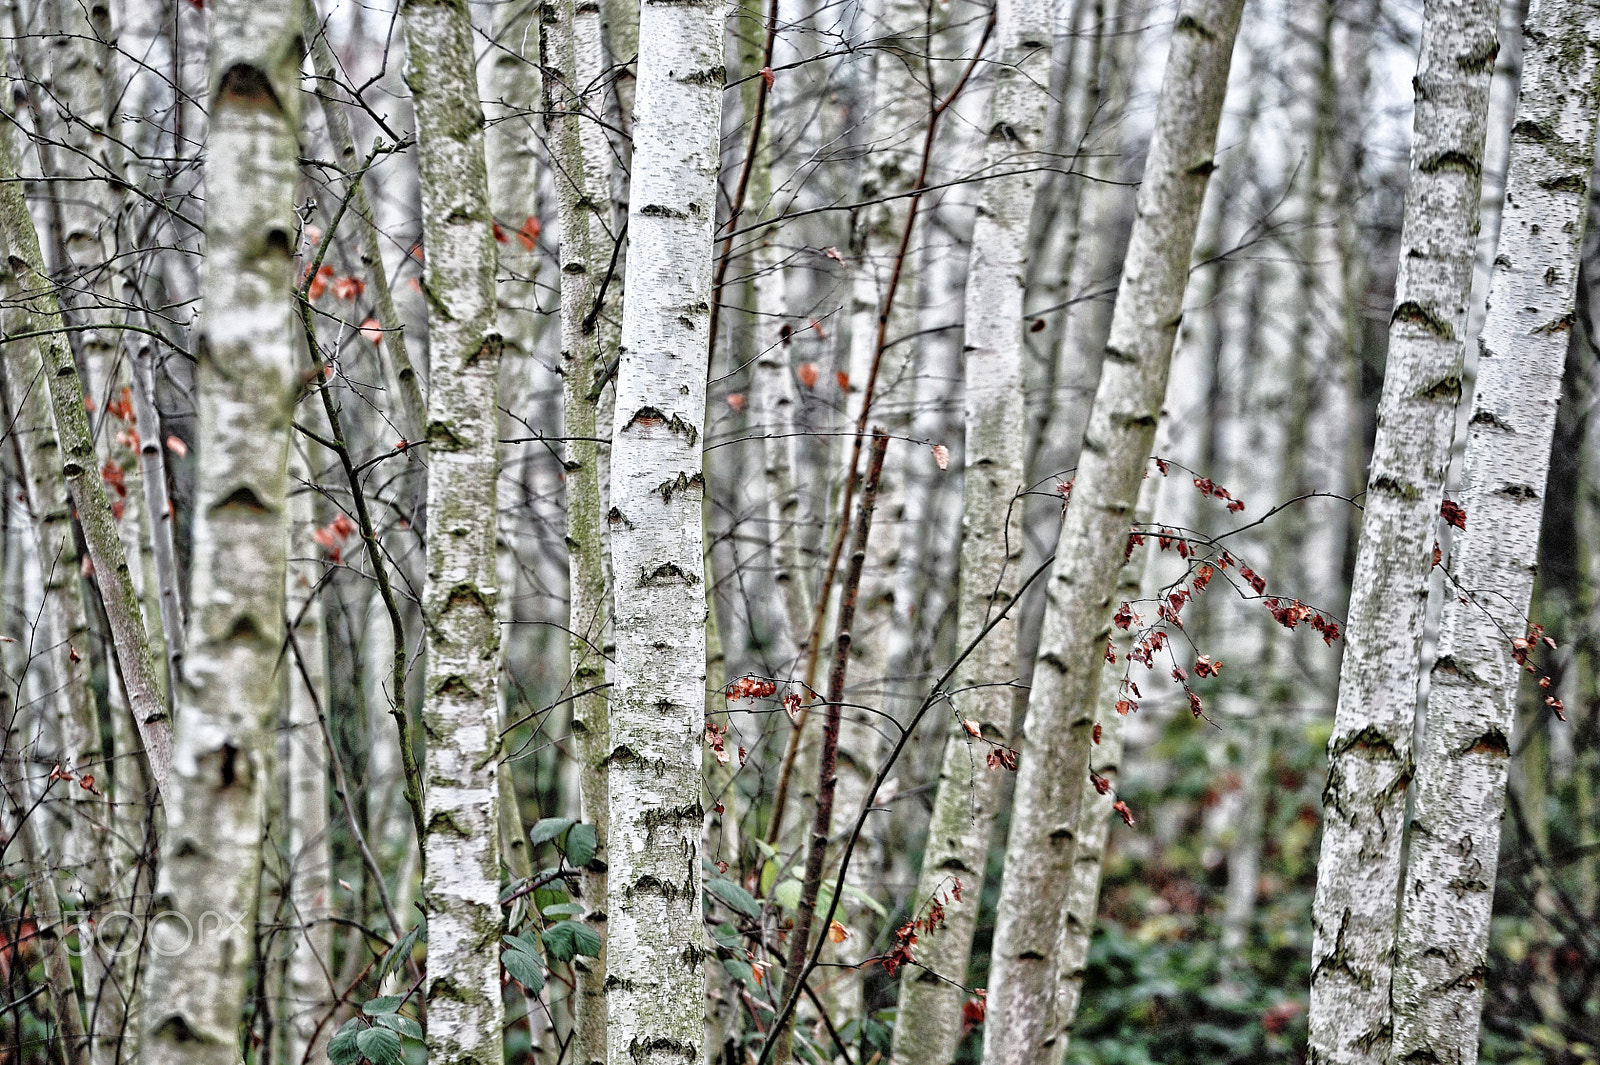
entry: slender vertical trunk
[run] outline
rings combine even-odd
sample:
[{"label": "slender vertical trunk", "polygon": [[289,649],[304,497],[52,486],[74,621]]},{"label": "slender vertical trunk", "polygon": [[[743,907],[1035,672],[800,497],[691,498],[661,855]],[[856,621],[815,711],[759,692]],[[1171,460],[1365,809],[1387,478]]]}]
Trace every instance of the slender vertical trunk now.
[{"label": "slender vertical trunk", "polygon": [[[600,16],[596,5],[553,0],[544,9],[545,96],[560,226],[563,467],[565,477],[568,556],[568,670],[582,818],[597,829],[596,855],[583,871],[579,889],[586,908],[584,920],[603,936],[607,926],[607,842],[609,834],[608,757],[611,753],[603,648],[606,628],[604,574],[601,555],[603,521],[599,480],[595,391],[601,366],[598,289],[610,259],[608,148],[599,120],[602,113]],[[577,1065],[604,1065],[606,1058],[606,951],[603,940],[599,956],[575,958],[574,1059]]]},{"label": "slender vertical trunk", "polygon": [[[996,74],[990,104],[984,170],[1009,174],[983,184],[972,241],[965,296],[965,473],[957,642],[963,649],[1011,599],[1021,545],[1020,509],[1010,503],[1024,483],[1023,327],[1022,306],[1031,220],[1045,135],[1052,12],[1050,0],[1002,0],[998,8]],[[946,728],[943,763],[914,905],[919,913],[936,898],[946,898],[944,925],[929,929],[918,942],[918,965],[905,968],[891,1060],[945,1065],[953,1061],[963,1030],[962,991],[978,913],[993,824],[1005,771],[987,760],[990,748],[969,735],[974,726],[988,742],[1009,745],[1013,738],[1014,696],[1007,682],[1017,670],[1014,622],[1008,619],[989,633],[959,671],[952,699],[957,720]]]},{"label": "slender vertical trunk", "polygon": [[465,0],[408,0],[402,6],[408,46],[407,79],[416,109],[426,270],[423,285],[429,304],[430,385],[427,410],[429,538],[423,605],[427,636],[427,675],[422,716],[427,741],[422,856],[424,906],[429,920],[429,956],[424,988],[430,1057],[439,1065],[494,1065],[502,1059],[503,1010],[498,952],[502,923],[500,910],[498,630],[495,549],[497,523],[498,427],[497,395],[501,340],[496,330],[495,248],[474,63],[473,32]]},{"label": "slender vertical trunk", "polygon": [[984,1058],[993,1065],[1018,1065],[1049,1060],[1059,965],[1060,925],[1081,824],[1081,799],[1091,755],[1091,734],[1113,591],[1165,390],[1200,209],[1213,161],[1217,128],[1243,0],[1184,0],[1178,11],[1125,269],[1113,315],[1106,357],[1057,549],[1026,722],[1027,753],[1021,765],[997,920]]},{"label": "slender vertical trunk", "polygon": [[[45,809],[29,794],[28,777],[21,758],[8,750],[0,764],[6,782],[4,789],[17,819],[13,832],[20,854],[20,863],[32,899],[38,938],[38,949],[43,957],[44,980],[55,1017],[52,1040],[66,1065],[90,1065],[90,1044],[79,1008],[66,938],[70,930],[63,917],[57,889],[56,862],[49,853],[41,823]],[[6,714],[4,735],[12,735],[12,714]]]},{"label": "slender vertical trunk", "polygon": [[610,538],[616,586],[614,683],[611,691],[609,775],[608,1046],[612,1061],[626,1055],[638,1065],[680,1065],[701,1055],[705,987],[700,885],[701,761],[706,669],[701,428],[704,422],[719,133],[724,69],[723,5],[717,0],[649,1],[640,10],[639,38],[652,44],[639,56],[628,227],[630,242],[611,456]]},{"label": "slender vertical trunk", "polygon": [[286,603],[286,616],[292,643],[284,656],[289,686],[288,715],[283,763],[287,782],[287,824],[291,882],[289,887],[291,940],[282,1016],[286,1040],[281,1059],[287,1065],[318,1065],[334,1028],[320,1023],[327,1004],[338,993],[331,981],[333,936],[332,865],[328,797],[330,751],[324,741],[323,723],[328,689],[324,596],[331,585],[320,580],[322,566],[310,559],[315,513],[312,504],[311,469],[301,454],[290,455],[291,496]]},{"label": "slender vertical trunk", "polygon": [[1491,0],[1435,0],[1427,4],[1416,86],[1415,132],[1407,191],[1395,309],[1355,570],[1325,796],[1325,822],[1313,916],[1314,935],[1310,1011],[1310,1056],[1317,1065],[1380,1065],[1388,1060],[1391,1039],[1390,984],[1406,795],[1413,772],[1411,749],[1420,670],[1419,653],[1433,548],[1461,383],[1489,87],[1495,55],[1497,5]]},{"label": "slender vertical trunk", "polygon": [[[1080,828],[1061,927],[1060,962],[1055,1001],[1054,1036],[1057,1054],[1051,1065],[1065,1060],[1070,1034],[1081,1001],[1086,967],[1096,919],[1105,851],[1108,844],[1124,746],[1125,715],[1116,706],[1123,697],[1121,684],[1137,634],[1131,629],[1113,632],[1112,644],[1119,661],[1102,663],[1095,721],[1102,731],[1091,749],[1090,775],[1082,781]],[[1113,596],[1114,603],[1148,601],[1156,595],[1154,553],[1137,545],[1123,564]],[[1162,480],[1149,477],[1141,487],[1133,525],[1143,527],[1150,523],[1161,489]],[[1156,453],[1164,453],[1171,424],[1169,414],[1165,411]],[[1105,792],[1096,784],[1096,777],[1106,782]]]},{"label": "slender vertical trunk", "polygon": [[1512,135],[1505,204],[1469,426],[1463,492],[1466,517],[1448,563],[1451,595],[1445,601],[1426,719],[1426,742],[1417,766],[1417,795],[1394,970],[1394,1058],[1471,1065],[1476,1060],[1493,892],[1518,686],[1523,663],[1539,641],[1523,642],[1534,575],[1550,449],[1574,304],[1582,234],[1595,146],[1597,99],[1591,90],[1600,67],[1600,11],[1591,1],[1534,0],[1528,11],[1522,88]]},{"label": "slender vertical trunk", "polygon": [[172,731],[134,585],[100,469],[85,408],[82,383],[63,333],[65,325],[54,288],[47,275],[36,232],[24,196],[17,160],[8,137],[0,143],[0,235],[7,247],[7,265],[31,321],[28,342],[4,345],[8,378],[40,387],[47,384],[56,437],[53,460],[72,497],[106,613],[136,723],[158,789],[165,795],[171,761]]}]

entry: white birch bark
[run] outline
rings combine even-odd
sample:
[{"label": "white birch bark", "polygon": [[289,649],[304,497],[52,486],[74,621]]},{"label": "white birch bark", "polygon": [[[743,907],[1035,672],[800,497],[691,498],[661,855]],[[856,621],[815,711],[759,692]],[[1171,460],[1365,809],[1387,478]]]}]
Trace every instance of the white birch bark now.
[{"label": "white birch bark", "polygon": [[[1061,927],[1060,960],[1056,989],[1052,1064],[1065,1060],[1072,1026],[1081,1000],[1086,967],[1096,919],[1104,856],[1109,839],[1124,747],[1125,716],[1115,708],[1122,696],[1121,681],[1129,667],[1128,652],[1136,642],[1133,628],[1113,631],[1113,644],[1119,661],[1102,663],[1095,722],[1101,729],[1098,743],[1091,744],[1089,769],[1093,775],[1082,780],[1080,826]],[[1136,547],[1119,571],[1113,602],[1149,602],[1157,593],[1155,555],[1146,547]],[[1148,476],[1140,489],[1134,525],[1143,526],[1150,523],[1164,482]],[[1172,423],[1164,410],[1156,454],[1166,452]],[[1108,790],[1102,793],[1092,780],[1095,775],[1107,782]]]},{"label": "white birch bark", "polygon": [[251,963],[263,819],[274,759],[268,746],[285,693],[282,663],[288,521],[287,462],[294,396],[300,381],[294,317],[288,295],[294,280],[294,192],[298,176],[299,26],[291,1],[224,0],[212,10],[205,258],[203,262],[198,450],[191,621],[177,705],[178,721],[152,937],[157,946],[149,965],[144,1019],[143,1054],[153,1064],[185,1062],[230,1065],[240,1057],[240,1020]]},{"label": "white birch bark", "polygon": [[1216,133],[1243,2],[1239,0],[1185,0],[1178,10],[1124,273],[1113,315],[1106,357],[1057,551],[1025,725],[1026,747],[1019,774],[998,913],[985,1038],[985,1060],[993,1065],[1021,1065],[1048,1061],[1058,979],[1061,913],[1082,823],[1081,798],[1091,756],[1091,730],[1115,584],[1162,403],[1205,188],[1214,164]]},{"label": "white birch bark", "polygon": [[639,58],[628,226],[630,239],[611,457],[610,535],[615,586],[615,638],[609,763],[608,1044],[610,1060],[652,1065],[698,1061],[701,1052],[705,989],[700,867],[701,761],[706,669],[701,428],[704,422],[714,226],[724,63],[723,4],[716,0],[646,0],[640,11],[639,36],[652,44]]},{"label": "white birch bark", "polygon": [[464,0],[408,0],[403,6],[408,47],[406,77],[416,109],[426,268],[422,287],[429,303],[430,390],[428,396],[428,555],[423,597],[428,665],[422,716],[426,740],[422,900],[429,919],[429,954],[424,988],[429,1056],[437,1065],[495,1065],[502,1060],[503,1009],[498,944],[503,921],[500,910],[498,630],[496,572],[498,441],[497,388],[502,341],[496,329],[495,251],[469,10]]},{"label": "white birch bark", "polygon": [[1420,647],[1431,559],[1461,382],[1489,86],[1495,55],[1497,5],[1490,0],[1436,0],[1427,4],[1416,85],[1415,130],[1401,242],[1401,264],[1346,632],[1326,791],[1324,829],[1315,902],[1310,1015],[1310,1060],[1318,1065],[1380,1065],[1388,1060],[1391,1035],[1390,984],[1406,793],[1410,782]]},{"label": "white birch bark", "polygon": [[[600,12],[597,5],[556,0],[545,7],[543,49],[546,70],[545,95],[560,228],[563,468],[566,488],[566,532],[568,548],[568,666],[581,814],[597,831],[596,855],[583,872],[580,887],[586,910],[584,920],[603,937],[607,926],[607,842],[609,833],[608,758],[611,751],[605,680],[605,585],[601,554],[602,516],[599,478],[595,387],[601,367],[600,331],[595,304],[598,287],[609,262],[608,222],[610,213],[609,150],[602,127]],[[575,957],[574,1058],[577,1065],[604,1065],[607,1059],[606,948],[603,941],[599,957]]]},{"label": "white birch bark", "polygon": [[1455,538],[1426,715],[1425,740],[1417,765],[1417,792],[1394,968],[1394,1060],[1470,1065],[1477,1060],[1479,1021],[1488,969],[1489,926],[1521,667],[1513,656],[1512,640],[1524,637],[1536,566],[1551,444],[1571,329],[1600,98],[1592,91],[1600,64],[1600,7],[1583,0],[1532,0],[1525,25],[1526,52],[1510,155],[1504,208],[1469,424],[1463,494],[1467,527]]},{"label": "white birch bark", "polygon": [[[1019,509],[1010,502],[1024,484],[1023,297],[1032,216],[1046,134],[1052,12],[1050,0],[1001,0],[997,11],[995,81],[990,101],[983,170],[1008,174],[983,184],[972,239],[965,294],[965,462],[957,642],[964,649],[1002,609],[1010,608],[1022,543]],[[987,765],[988,746],[970,737],[968,721],[979,728],[984,739],[1007,745],[1013,740],[1015,698],[1007,682],[1016,672],[1015,622],[1009,617],[987,635],[957,674],[952,701],[956,718],[947,728],[942,766],[914,906],[926,906],[935,896],[948,897],[958,878],[963,901],[946,901],[944,926],[924,932],[917,945],[917,966],[907,966],[903,976],[891,1060],[946,1065],[953,1061],[963,1030],[963,988],[1005,769]]]}]

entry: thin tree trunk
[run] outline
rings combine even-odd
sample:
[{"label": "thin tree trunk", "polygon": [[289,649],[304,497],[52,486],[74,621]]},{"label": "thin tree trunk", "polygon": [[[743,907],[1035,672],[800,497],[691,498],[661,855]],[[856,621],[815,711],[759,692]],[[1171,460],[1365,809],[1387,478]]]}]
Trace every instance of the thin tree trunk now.
[{"label": "thin tree trunk", "polygon": [[630,239],[611,457],[611,507],[608,513],[614,574],[616,650],[610,712],[608,966],[608,1048],[613,1061],[625,1054],[637,1065],[678,1065],[701,1055],[704,994],[700,851],[702,818],[700,770],[706,671],[702,452],[719,136],[724,66],[723,5],[715,0],[645,3],[640,10],[639,37],[652,43],[639,58],[628,228]]},{"label": "thin tree trunk", "polygon": [[1434,0],[1427,4],[1416,86],[1415,128],[1389,349],[1356,563],[1329,762],[1324,831],[1313,915],[1314,940],[1310,1006],[1310,1056],[1317,1065],[1380,1065],[1388,1061],[1391,1033],[1390,988],[1406,794],[1413,771],[1411,750],[1420,667],[1419,654],[1433,547],[1460,389],[1490,80],[1496,53],[1497,4],[1489,0]]},{"label": "thin tree trunk", "polygon": [[[563,467],[566,487],[566,532],[568,547],[568,670],[582,818],[596,828],[598,846],[579,883],[588,925],[602,936],[607,926],[607,842],[609,835],[608,759],[611,751],[603,649],[606,629],[604,574],[601,555],[603,520],[600,496],[595,392],[601,365],[598,289],[610,260],[608,147],[598,118],[604,112],[601,82],[600,12],[595,5],[556,0],[544,9],[545,96],[560,226]],[[598,957],[575,957],[574,1052],[576,1065],[604,1065],[607,1059],[606,954],[604,942]]]},{"label": "thin tree trunk", "polygon": [[315,549],[311,534],[315,525],[310,468],[300,453],[290,457],[291,489],[286,608],[291,645],[284,658],[289,678],[288,721],[283,762],[287,779],[287,815],[291,941],[282,1017],[286,1039],[281,1059],[287,1065],[318,1065],[334,1028],[320,1023],[327,1003],[338,994],[331,981],[333,937],[332,862],[328,799],[330,751],[324,741],[322,717],[326,711],[328,656],[325,636],[324,599],[332,584],[322,580],[322,566],[308,555]]},{"label": "thin tree trunk", "polygon": [[268,746],[284,697],[283,647],[288,523],[288,448],[294,396],[301,379],[290,293],[294,278],[294,193],[298,177],[299,25],[290,0],[223,0],[212,12],[206,253],[203,265],[202,358],[198,374],[199,428],[191,624],[177,703],[179,717],[156,903],[179,920],[156,918],[146,987],[161,989],[145,1003],[143,1053],[154,1064],[186,1062],[232,1065],[240,1057],[240,1017],[251,967],[264,809],[275,760]]},{"label": "thin tree trunk", "polygon": [[[1095,722],[1100,728],[1099,740],[1092,745],[1089,776],[1082,781],[1080,827],[1061,928],[1059,973],[1056,988],[1053,1036],[1057,1053],[1051,1065],[1065,1060],[1070,1034],[1081,1000],[1088,956],[1096,920],[1104,857],[1109,840],[1124,747],[1125,715],[1117,706],[1123,695],[1121,683],[1129,664],[1128,652],[1136,642],[1133,627],[1113,632],[1112,642],[1118,661],[1102,663]],[[1148,602],[1156,595],[1154,553],[1137,545],[1119,570],[1113,602]],[[1141,485],[1134,526],[1149,525],[1164,482],[1151,476]],[[1166,450],[1171,424],[1170,416],[1165,410],[1157,454]],[[1104,792],[1096,783],[1096,778],[1106,783]]]},{"label": "thin tree trunk", "polygon": [[58,448],[54,460],[72,497],[106,613],[133,712],[158,790],[165,796],[171,764],[172,730],[134,585],[100,469],[85,408],[83,386],[63,332],[65,327],[55,292],[46,273],[37,234],[27,208],[18,166],[8,137],[0,147],[0,234],[8,248],[8,265],[31,319],[32,342],[4,344],[8,378],[21,382],[47,383]]},{"label": "thin tree trunk", "polygon": [[1464,483],[1465,526],[1452,549],[1438,655],[1433,670],[1394,971],[1394,1058],[1471,1065],[1477,1059],[1479,1019],[1487,970],[1489,927],[1517,692],[1526,653],[1542,651],[1527,628],[1551,444],[1574,305],[1599,99],[1591,92],[1599,65],[1600,9],[1590,0],[1534,0],[1528,11],[1522,88],[1513,129],[1504,210],[1469,426]]},{"label": "thin tree trunk", "polygon": [[407,75],[416,110],[426,270],[423,285],[429,304],[430,387],[427,402],[429,556],[423,594],[428,666],[422,717],[427,739],[422,850],[423,896],[429,922],[429,954],[424,989],[429,1057],[439,1065],[495,1065],[502,1060],[503,1009],[498,945],[503,921],[499,905],[499,651],[495,551],[497,524],[498,427],[497,390],[502,341],[496,330],[495,250],[470,18],[465,0],[406,0]]},{"label": "thin tree trunk", "polygon": [[[957,643],[964,648],[1011,599],[1022,542],[1021,510],[1011,502],[1024,485],[1023,298],[1030,229],[1045,137],[1052,12],[1050,0],[1003,0],[998,7],[996,73],[990,104],[984,170],[1009,174],[984,183],[973,233],[965,296],[965,472]],[[1009,745],[1013,738],[1015,697],[1009,684],[1017,665],[1014,621],[1009,619],[990,632],[957,674],[952,704],[956,720],[946,728],[943,762],[914,904],[919,914],[936,899],[944,899],[945,924],[927,930],[918,942],[918,966],[908,966],[903,976],[891,1060],[942,1065],[953,1061],[963,1032],[963,989],[1005,769],[987,761],[991,748],[969,735],[974,726],[988,742]]]},{"label": "thin tree trunk", "polygon": [[1106,359],[1057,549],[1026,722],[1027,752],[1020,771],[997,920],[984,1057],[992,1065],[1020,1065],[1050,1060],[1062,912],[1081,826],[1081,799],[1091,757],[1091,729],[1114,588],[1165,391],[1200,209],[1213,161],[1217,128],[1243,0],[1184,0],[1178,11],[1124,274],[1113,315]]}]

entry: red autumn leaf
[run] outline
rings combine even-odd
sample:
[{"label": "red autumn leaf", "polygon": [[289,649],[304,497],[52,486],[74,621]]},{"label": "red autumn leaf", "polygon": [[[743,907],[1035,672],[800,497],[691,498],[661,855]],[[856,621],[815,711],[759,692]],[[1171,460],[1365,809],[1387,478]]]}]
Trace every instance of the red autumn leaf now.
[{"label": "red autumn leaf", "polygon": [[334,293],[337,299],[344,301],[353,301],[364,292],[365,284],[362,280],[352,276],[337,279],[334,283]]},{"label": "red autumn leaf", "polygon": [[949,458],[949,450],[945,445],[939,444],[933,444],[931,448],[935,462],[939,470],[944,471],[948,470]]},{"label": "red autumn leaf", "polygon": [[986,1015],[986,993],[984,989],[976,989],[975,997],[968,999],[963,1005],[963,1034],[984,1023]]},{"label": "red autumn leaf", "polygon": [[308,298],[313,301],[319,299],[325,293],[329,280],[335,275],[332,265],[324,265],[317,270],[316,274],[312,279],[307,294]]},{"label": "red autumn leaf", "polygon": [[813,332],[817,334],[819,338],[826,339],[828,335],[826,331],[819,320],[813,318],[808,320],[809,326]]},{"label": "red autumn leaf", "polygon": [[773,87],[775,80],[775,74],[771,67],[764,66],[759,72],[769,90]]},{"label": "red autumn leaf", "polygon": [[1264,579],[1258,575],[1250,568],[1246,566],[1241,566],[1239,572],[1241,577],[1247,581],[1256,592],[1258,594],[1264,594],[1266,583]]},{"label": "red autumn leaf", "polygon": [[850,381],[848,373],[844,371],[837,371],[835,376],[837,384],[841,391],[849,391],[850,385]]},{"label": "red autumn leaf", "polygon": [[382,341],[384,334],[383,328],[377,319],[369,317],[362,322],[359,330],[362,336],[376,347]]},{"label": "red autumn leaf", "polygon": [[1220,671],[1222,662],[1213,662],[1209,656],[1202,655],[1197,658],[1193,667],[1196,675],[1203,678],[1216,676]]},{"label": "red autumn leaf", "polygon": [[796,375],[801,384],[808,389],[813,388],[819,378],[820,371],[817,363],[808,361],[801,364],[796,368]]},{"label": "red autumn leaf", "polygon": [[841,265],[847,265],[845,259],[836,247],[831,246],[825,249],[825,256],[837,262]]},{"label": "red autumn leaf", "polygon": [[745,402],[745,397],[743,393],[731,393],[726,397],[726,401],[729,407],[736,412],[740,411],[744,408]]},{"label": "red autumn leaf", "polygon": [[1126,631],[1137,621],[1137,615],[1133,612],[1129,603],[1123,602],[1114,614],[1112,620],[1113,625],[1119,629]]},{"label": "red autumn leaf", "polygon": [[1097,745],[1101,743],[1102,737],[1102,725],[1097,722],[1093,726],[1091,736],[1093,743]]},{"label": "red autumn leaf", "polygon": [[1113,808],[1122,818],[1128,827],[1133,827],[1136,823],[1130,809],[1124,801],[1118,800],[1113,804]]},{"label": "red autumn leaf", "polygon": [[1159,458],[1154,458],[1154,462],[1159,472],[1163,476],[1167,476],[1170,471],[1170,465],[1166,460]]},{"label": "red autumn leaf", "polygon": [[801,695],[797,692],[790,692],[785,695],[783,701],[784,710],[795,725],[799,725],[802,702]]},{"label": "red autumn leaf", "polygon": [[1461,505],[1452,500],[1444,499],[1441,504],[1440,513],[1446,523],[1464,531],[1466,527],[1466,511]]},{"label": "red autumn leaf", "polygon": [[1090,781],[1095,788],[1098,794],[1105,795],[1109,793],[1111,789],[1111,785],[1109,780],[1095,773],[1091,770],[1089,775]]},{"label": "red autumn leaf", "polygon": [[542,226],[537,216],[529,215],[517,234],[518,242],[528,251],[535,250]]},{"label": "red autumn leaf", "polygon": [[497,220],[493,225],[493,231],[494,239],[499,243],[509,243],[510,236]]},{"label": "red autumn leaf", "polygon": [[1138,704],[1133,701],[1124,699],[1119,701],[1115,704],[1115,708],[1118,714],[1125,716],[1131,712],[1136,712],[1138,708]]}]

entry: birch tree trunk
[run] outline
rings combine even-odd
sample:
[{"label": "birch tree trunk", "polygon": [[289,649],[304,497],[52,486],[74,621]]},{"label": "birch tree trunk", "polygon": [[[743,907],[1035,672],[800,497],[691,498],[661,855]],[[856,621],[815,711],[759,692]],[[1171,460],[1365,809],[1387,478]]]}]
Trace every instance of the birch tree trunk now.
[{"label": "birch tree trunk", "polygon": [[[589,926],[603,935],[607,924],[608,757],[611,752],[603,650],[606,626],[595,390],[600,366],[597,289],[609,259],[608,221],[610,212],[609,149],[602,126],[600,13],[596,5],[553,0],[544,11],[545,96],[560,226],[563,467],[567,499],[569,677],[582,818],[598,832],[595,855],[582,874],[580,886]],[[597,957],[575,957],[574,1050],[576,1065],[606,1065],[606,948]]]},{"label": "birch tree trunk", "polygon": [[[1011,504],[1024,483],[1023,298],[1030,225],[1046,137],[1052,10],[1050,0],[1001,0],[997,14],[997,66],[990,104],[984,171],[1008,174],[983,184],[972,240],[965,295],[965,466],[957,642],[964,649],[999,611],[1009,607],[1021,548],[1020,508]],[[914,907],[957,890],[965,900],[945,902],[946,923],[923,934],[918,945],[918,965],[904,969],[891,1060],[898,1062],[952,1063],[963,1032],[963,990],[1004,770],[987,763],[989,748],[968,734],[975,725],[984,739],[1005,745],[1013,741],[1015,697],[1006,681],[1016,674],[1015,622],[1009,619],[990,632],[957,674],[952,702],[957,721],[947,728],[943,760]]]},{"label": "birch tree trunk", "polygon": [[984,1057],[992,1065],[1030,1065],[1050,1060],[1063,904],[1081,828],[1081,799],[1091,755],[1091,728],[1114,590],[1165,390],[1202,199],[1213,164],[1215,138],[1244,0],[1185,0],[1178,10],[1124,273],[1114,311],[1105,361],[1057,551],[1025,725],[1027,746],[1020,770],[997,919]]},{"label": "birch tree trunk", "polygon": [[1592,91],[1600,64],[1600,6],[1589,0],[1534,0],[1528,10],[1522,86],[1513,130],[1503,217],[1469,423],[1463,491],[1467,527],[1455,539],[1426,719],[1393,982],[1395,1060],[1471,1065],[1477,1060],[1479,1021],[1488,966],[1488,937],[1522,654],[1544,648],[1522,644],[1536,567],[1547,471],[1575,298],[1600,98]]},{"label": "birch tree trunk", "polygon": [[299,22],[291,0],[224,0],[212,10],[206,253],[203,263],[202,356],[198,374],[199,428],[191,619],[178,700],[172,783],[151,934],[155,947],[144,986],[160,993],[147,995],[143,1048],[146,1062],[232,1065],[240,1056],[240,1017],[251,964],[263,817],[273,761],[268,744],[285,693],[283,668],[288,447],[295,391],[300,381],[290,292],[294,279],[294,192],[298,176]]},{"label": "birch tree trunk", "polygon": [[[1128,652],[1136,642],[1134,629],[1113,631],[1112,643],[1119,661],[1102,663],[1095,722],[1102,728],[1099,741],[1091,746],[1090,775],[1082,781],[1080,824],[1061,927],[1060,960],[1056,989],[1053,1037],[1056,1052],[1051,1064],[1064,1061],[1081,997],[1098,905],[1105,851],[1109,841],[1124,746],[1125,715],[1116,708],[1122,696],[1121,682],[1129,665]],[[1153,552],[1137,545],[1119,570],[1113,602],[1150,601],[1156,594]],[[1150,476],[1140,488],[1134,526],[1149,525],[1164,481]],[[1166,451],[1170,436],[1171,416],[1163,410],[1161,435],[1157,438],[1157,455]],[[1110,787],[1102,793],[1094,778],[1105,780]]]},{"label": "birch tree trunk", "polygon": [[1490,80],[1497,50],[1497,5],[1490,0],[1435,0],[1427,4],[1416,85],[1415,129],[1401,241],[1401,256],[1383,390],[1365,500],[1324,798],[1325,820],[1315,902],[1310,1014],[1310,1060],[1317,1065],[1382,1065],[1388,1061],[1391,1035],[1390,984],[1406,795],[1413,771],[1411,750],[1420,667],[1419,658],[1431,558],[1460,390]]},{"label": "birch tree trunk", "polygon": [[611,1060],[651,1065],[697,1061],[701,1053],[705,990],[700,858],[702,816],[700,769],[706,671],[701,428],[704,422],[716,191],[724,62],[724,5],[717,0],[647,0],[640,9],[639,37],[651,44],[638,58],[623,328],[612,439],[610,533],[615,590],[615,658],[610,712],[608,966],[608,1050]]},{"label": "birch tree trunk", "polygon": [[496,328],[496,258],[470,16],[465,0],[408,0],[403,6],[408,47],[407,79],[416,109],[426,269],[422,287],[429,303],[428,486],[428,560],[423,595],[428,667],[422,715],[427,744],[422,851],[423,903],[429,922],[429,951],[424,990],[429,1055],[436,1065],[495,1065],[502,1060],[503,1009],[498,945],[503,923],[499,905],[499,636],[496,577],[499,335]]}]

